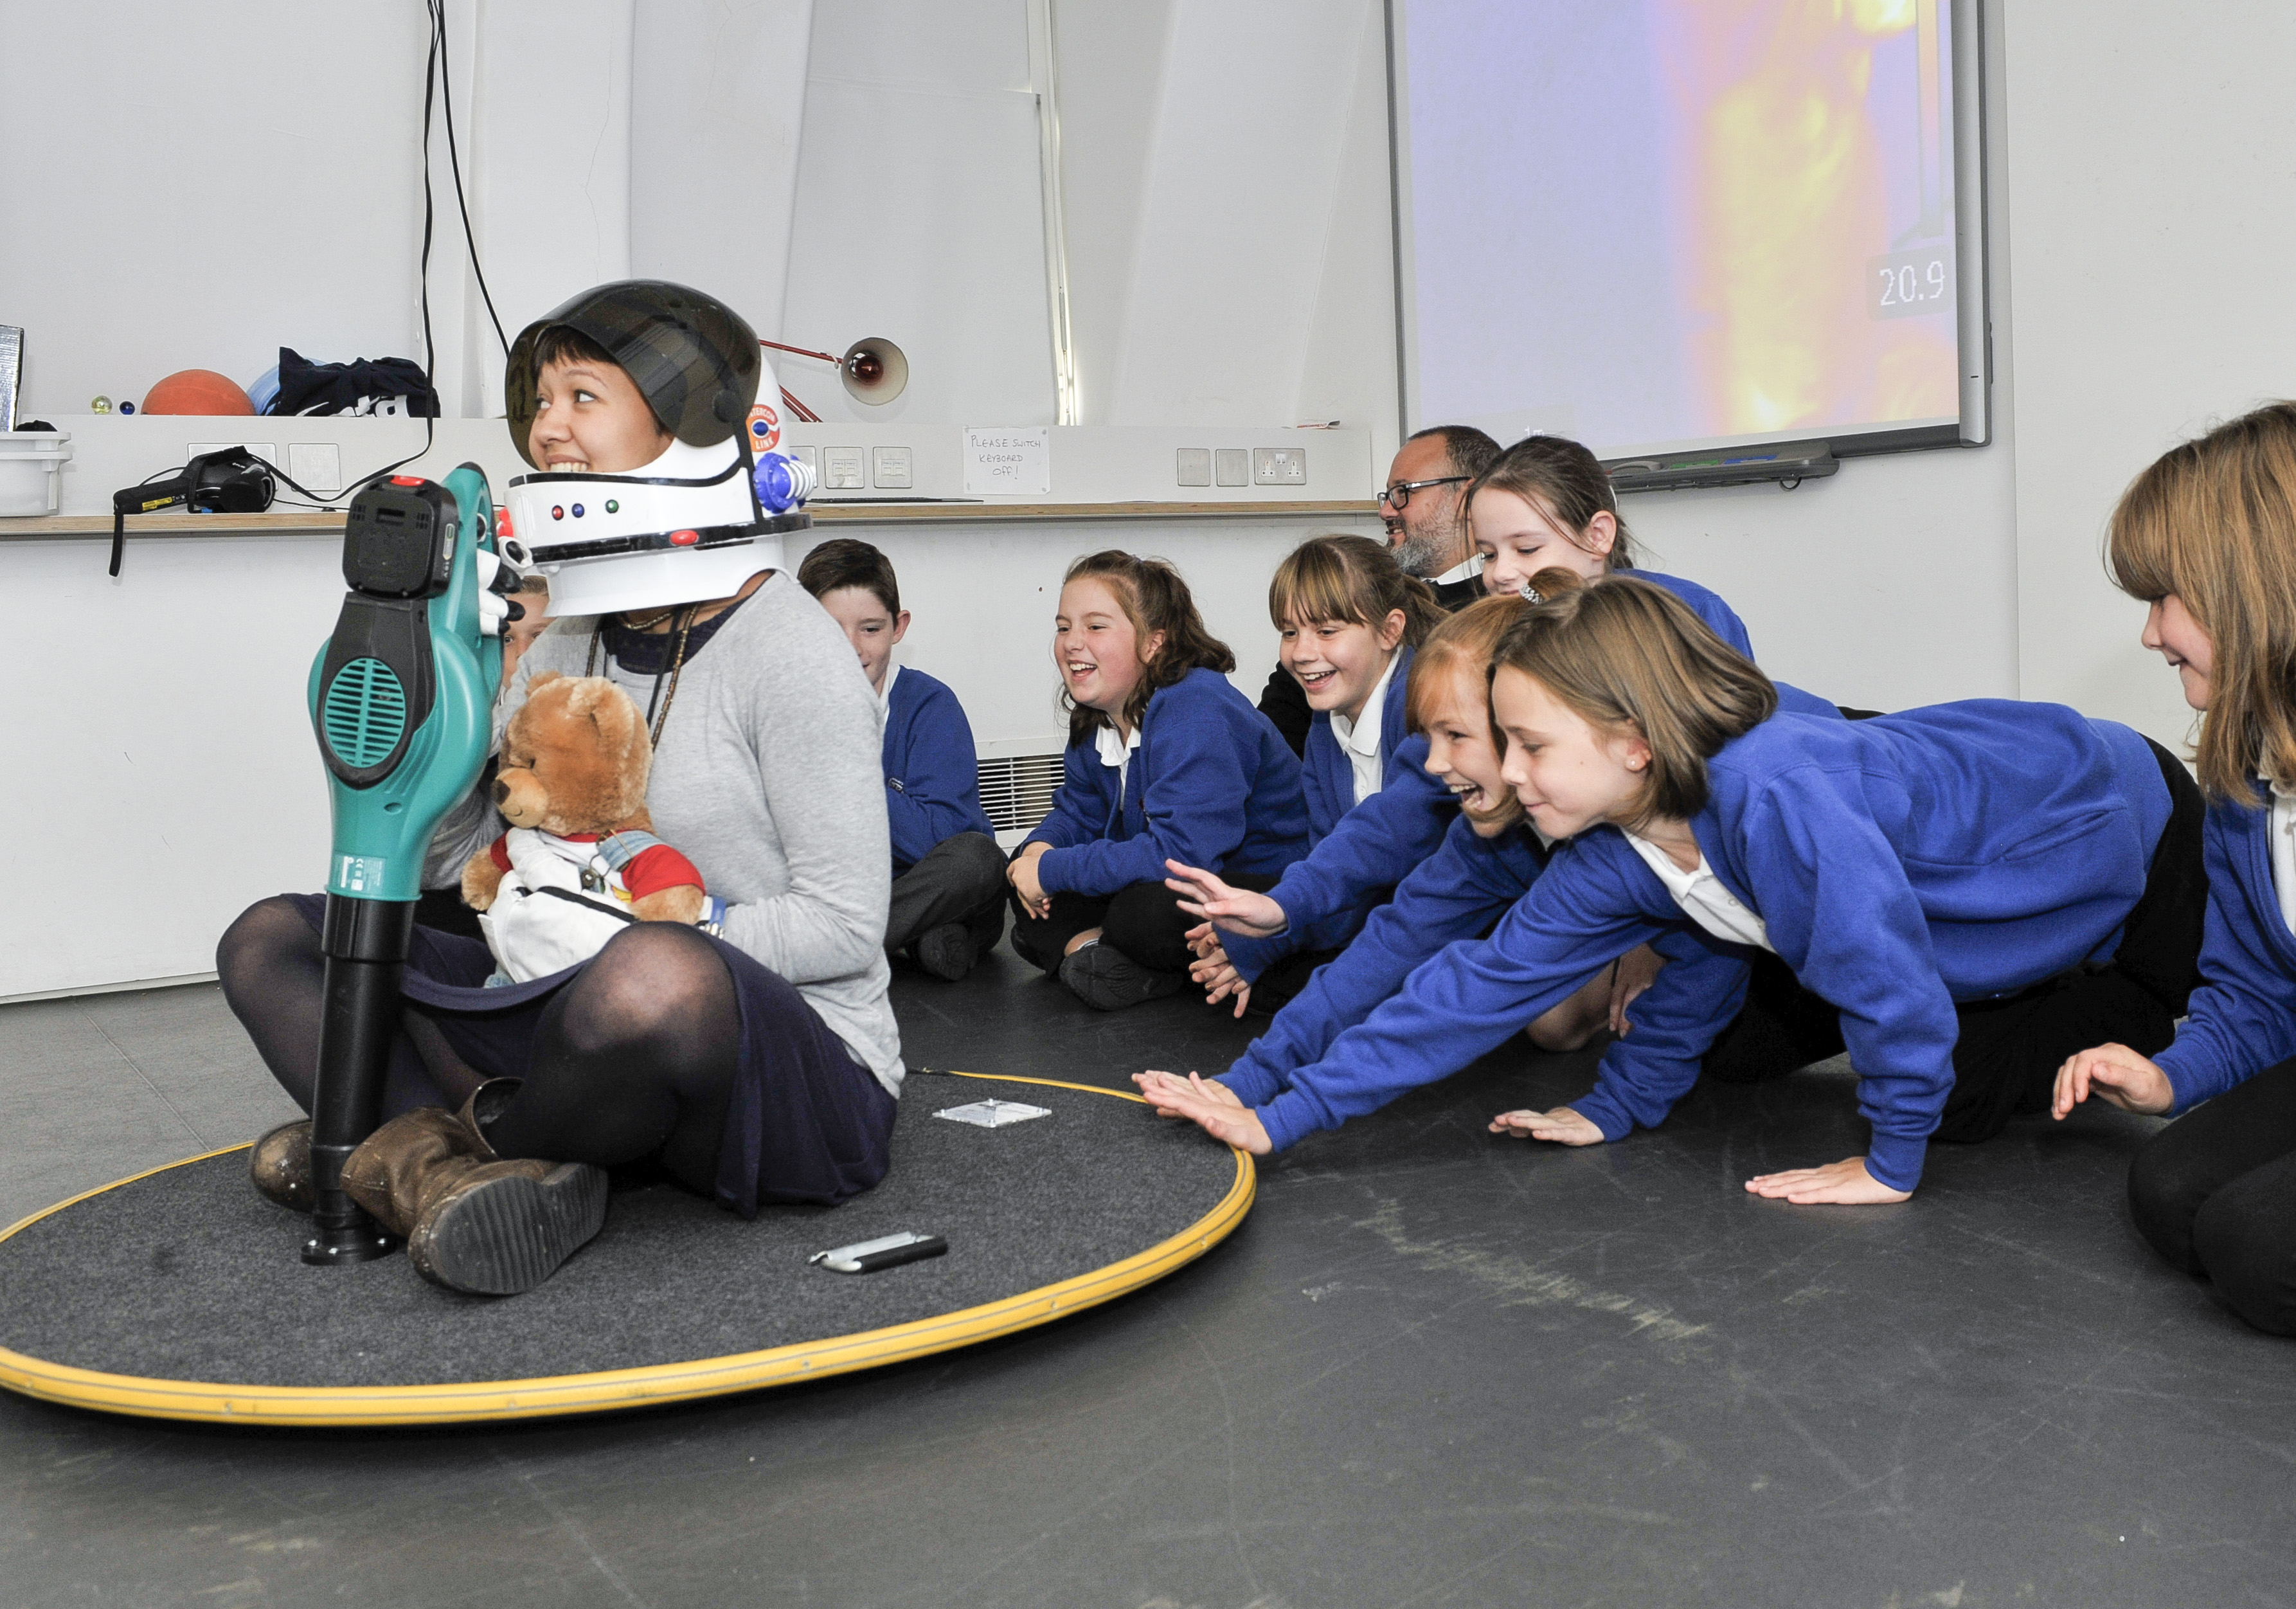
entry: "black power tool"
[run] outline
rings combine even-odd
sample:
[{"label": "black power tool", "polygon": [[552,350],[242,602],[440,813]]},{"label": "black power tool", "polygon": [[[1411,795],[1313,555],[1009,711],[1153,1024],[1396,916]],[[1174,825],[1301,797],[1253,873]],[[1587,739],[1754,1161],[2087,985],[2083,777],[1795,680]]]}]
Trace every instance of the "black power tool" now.
[{"label": "black power tool", "polygon": [[147,513],[182,504],[195,513],[252,513],[265,511],[275,499],[275,488],[272,468],[242,446],[192,457],[184,469],[174,475],[113,493],[115,519],[109,575],[119,576],[124,549],[124,518],[130,513]]}]

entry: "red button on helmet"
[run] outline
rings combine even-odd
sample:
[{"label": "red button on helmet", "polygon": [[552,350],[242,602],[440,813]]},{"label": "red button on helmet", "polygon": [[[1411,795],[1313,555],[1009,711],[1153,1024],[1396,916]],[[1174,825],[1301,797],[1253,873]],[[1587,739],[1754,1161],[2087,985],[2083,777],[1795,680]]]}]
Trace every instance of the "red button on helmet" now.
[{"label": "red button on helmet", "polygon": [[668,539],[670,545],[679,546],[690,546],[698,544],[700,538],[698,531],[693,529],[682,529],[670,534]]}]

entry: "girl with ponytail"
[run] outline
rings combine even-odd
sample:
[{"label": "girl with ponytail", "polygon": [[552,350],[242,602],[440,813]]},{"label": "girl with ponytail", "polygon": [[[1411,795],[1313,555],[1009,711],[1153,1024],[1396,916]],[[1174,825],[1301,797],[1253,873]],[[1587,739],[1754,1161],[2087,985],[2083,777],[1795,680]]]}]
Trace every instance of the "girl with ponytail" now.
[{"label": "girl with ponytail", "polygon": [[1307,817],[1298,761],[1274,727],[1226,678],[1235,659],[1205,628],[1185,580],[1170,564],[1112,549],[1077,560],[1065,575],[1053,642],[1070,727],[1062,782],[1048,814],[1025,841],[1008,868],[1015,912],[1013,948],[1097,1009],[1114,1010],[1184,989],[1192,956],[1185,936],[1193,923],[1161,882],[1168,858],[1217,869],[1242,886],[1265,888],[1307,848]]}]

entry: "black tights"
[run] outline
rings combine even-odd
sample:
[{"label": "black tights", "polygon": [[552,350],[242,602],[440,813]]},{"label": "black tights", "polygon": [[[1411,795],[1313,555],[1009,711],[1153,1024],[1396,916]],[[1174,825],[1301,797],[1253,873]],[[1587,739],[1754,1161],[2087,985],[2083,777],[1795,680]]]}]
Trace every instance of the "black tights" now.
[{"label": "black tights", "polygon": [[2137,1231],[2165,1260],[2185,1272],[2210,1279],[2219,1297],[2250,1325],[2276,1334],[2296,1334],[2296,1062],[2282,1062],[2201,1104],[2156,1133],[2135,1154],[2128,1177],[2129,1208]]},{"label": "black tights", "polygon": [[[705,1194],[714,1192],[726,1112],[740,1057],[742,1018],[731,973],[709,940],[693,929],[668,924],[640,924],[624,931],[537,1013],[504,1013],[506,1022],[405,1006],[383,1094],[385,1119],[426,1105],[458,1105],[487,1076],[522,1076],[524,1086],[486,1132],[500,1155],[615,1165],[652,1158],[682,1184]],[[226,997],[279,1084],[308,1112],[316,1072],[325,967],[318,934],[291,902],[275,898],[258,903],[231,926],[219,946],[217,963]]]}]

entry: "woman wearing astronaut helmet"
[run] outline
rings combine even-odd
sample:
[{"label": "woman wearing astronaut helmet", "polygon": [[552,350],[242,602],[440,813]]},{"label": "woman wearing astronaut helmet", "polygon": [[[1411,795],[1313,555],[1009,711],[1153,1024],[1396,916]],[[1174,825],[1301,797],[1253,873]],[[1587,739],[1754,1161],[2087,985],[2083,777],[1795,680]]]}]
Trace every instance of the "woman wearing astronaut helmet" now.
[{"label": "woman wearing astronaut helmet", "polygon": [[[884,1175],[902,1068],[882,943],[890,882],[875,698],[838,626],[783,567],[781,534],[808,522],[758,505],[742,428],[766,369],[753,330],[720,300],[668,282],[627,281],[594,288],[526,328],[511,352],[506,398],[512,439],[536,472],[512,481],[508,502],[518,533],[551,579],[553,622],[519,661],[497,718],[505,722],[542,673],[610,677],[645,715],[655,747],[648,800],[657,833],[700,866],[713,900],[700,925],[645,922],[620,930],[589,963],[525,983],[481,988],[495,963],[482,944],[417,927],[406,979],[406,1012],[386,1096],[387,1116],[426,1106],[459,1107],[496,1158],[607,1166],[645,1161],[744,1217],[767,1202],[834,1203],[869,1188]],[[322,965],[312,913],[286,896],[254,906],[226,936],[217,961],[228,995],[275,1074],[308,1106]],[[431,861],[457,863],[502,830],[489,801],[477,795],[432,843]],[[596,1230],[596,1213],[551,1230],[545,1255],[507,1257],[523,1285],[540,1281]]]}]

